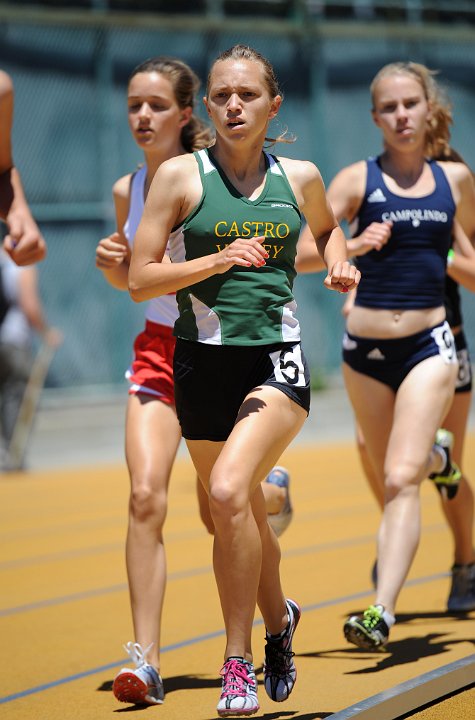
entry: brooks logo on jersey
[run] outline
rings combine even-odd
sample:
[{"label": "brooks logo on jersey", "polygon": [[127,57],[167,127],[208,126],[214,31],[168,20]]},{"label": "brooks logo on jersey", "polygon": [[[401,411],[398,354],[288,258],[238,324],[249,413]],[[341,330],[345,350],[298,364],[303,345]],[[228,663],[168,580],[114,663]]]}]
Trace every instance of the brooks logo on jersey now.
[{"label": "brooks logo on jersey", "polygon": [[392,221],[393,223],[402,222],[411,222],[414,227],[418,227],[422,222],[426,221],[440,223],[448,223],[448,218],[447,213],[442,211],[431,209],[405,209],[401,210],[391,211],[382,213],[382,221]]}]

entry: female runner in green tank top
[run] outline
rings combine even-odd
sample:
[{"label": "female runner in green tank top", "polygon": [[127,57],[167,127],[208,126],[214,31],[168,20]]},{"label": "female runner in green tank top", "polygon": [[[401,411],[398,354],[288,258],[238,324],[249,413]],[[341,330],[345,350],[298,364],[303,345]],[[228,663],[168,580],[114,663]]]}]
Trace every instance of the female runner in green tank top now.
[{"label": "female runner in green tank top", "polygon": [[[297,603],[284,597],[279,576],[280,550],[275,535],[269,530],[260,482],[302,427],[309,409],[309,375],[300,346],[300,334],[292,288],[295,254],[302,213],[310,226],[328,270],[324,285],[341,293],[358,285],[359,272],[347,262],[345,238],[327,201],[321,175],[312,163],[271,156],[263,152],[269,122],[278,114],[282,99],[274,73],[268,61],[253,49],[238,45],[223,53],[210,68],[205,105],[216,130],[216,143],[207,151],[178,157],[162,164],[153,180],[136,237],[129,272],[129,289],[134,300],[141,301],[176,290],[180,313],[175,329],[177,340],[174,369],[178,418],[194,464],[209,493],[210,509],[215,527],[213,561],[226,631],[222,689],[217,709],[220,716],[251,715],[259,710],[251,644],[252,625],[257,602],[267,628],[263,680],[267,694],[275,701],[287,700],[296,678],[291,641],[301,613]],[[171,263],[161,263],[171,231],[176,231],[170,249]]]}]

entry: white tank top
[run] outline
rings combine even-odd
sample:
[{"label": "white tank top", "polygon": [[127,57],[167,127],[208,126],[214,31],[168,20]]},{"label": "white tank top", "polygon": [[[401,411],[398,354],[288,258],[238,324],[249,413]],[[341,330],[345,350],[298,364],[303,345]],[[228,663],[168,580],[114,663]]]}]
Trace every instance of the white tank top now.
[{"label": "white tank top", "polygon": [[[145,186],[147,171],[146,165],[142,165],[132,176],[130,192],[130,202],[128,216],[124,226],[123,231],[131,250],[132,248],[136,232],[144,210]],[[145,313],[146,320],[170,327],[173,327],[178,316],[178,310],[176,301],[175,292],[152,299],[148,302]]]},{"label": "white tank top", "polygon": [[20,307],[19,302],[19,285],[21,273],[25,271],[25,268],[17,266],[4,251],[0,247],[1,280],[5,295],[9,303],[8,309],[3,321],[0,325],[0,342],[13,345],[17,347],[29,348],[31,345],[33,334],[31,327],[26,316]]}]

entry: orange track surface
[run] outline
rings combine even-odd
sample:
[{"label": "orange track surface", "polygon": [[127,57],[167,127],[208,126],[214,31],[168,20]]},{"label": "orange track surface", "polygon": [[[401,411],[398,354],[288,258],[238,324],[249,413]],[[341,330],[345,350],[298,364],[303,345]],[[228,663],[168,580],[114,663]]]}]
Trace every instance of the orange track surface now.
[{"label": "orange track surface", "polygon": [[[208,720],[216,717],[215,708],[219,693],[218,675],[223,651],[222,620],[211,564],[211,540],[199,523],[194,487],[194,472],[188,459],[179,459],[174,470],[166,532],[169,579],[163,621],[162,671],[167,695],[164,706],[143,709],[117,704],[110,691],[113,677],[124,660],[123,644],[132,638],[124,559],[128,481],[125,466],[4,475],[0,482],[1,551],[0,562],[0,633],[3,659],[0,677],[0,715],[3,720],[69,719],[98,720],[129,710],[174,720]],[[452,618],[445,613],[452,548],[435,489],[426,481],[423,486],[422,539],[408,582],[400,597],[397,625],[392,629],[388,653],[373,655],[347,645],[342,634],[342,624],[347,614],[367,606],[372,599],[369,572],[374,559],[378,512],[364,482],[353,444],[293,448],[282,459],[292,473],[293,523],[282,538],[282,574],[285,592],[300,602],[304,612],[294,643],[299,678],[291,698],[284,704],[273,704],[259,687],[261,709],[256,717],[308,720],[324,718],[356,702],[409,679],[474,653],[475,614]],[[260,666],[263,650],[263,627],[257,623],[253,640],[256,666]],[[467,443],[466,473],[475,479],[475,444],[473,436]],[[457,696],[468,719],[474,698],[473,692]]]}]

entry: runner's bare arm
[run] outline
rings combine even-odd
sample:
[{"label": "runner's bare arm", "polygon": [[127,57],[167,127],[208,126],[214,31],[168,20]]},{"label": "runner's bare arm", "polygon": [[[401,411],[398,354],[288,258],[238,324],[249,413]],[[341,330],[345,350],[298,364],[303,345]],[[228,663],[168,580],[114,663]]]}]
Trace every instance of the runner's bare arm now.
[{"label": "runner's bare arm", "polygon": [[309,229],[315,240],[318,253],[324,262],[328,270],[324,283],[327,288],[345,292],[359,283],[360,272],[348,262],[345,236],[338,223],[326,195],[324,184],[319,171],[313,163],[302,162],[298,168],[289,166],[291,181],[297,192],[297,199],[306,218]]},{"label": "runner's bare arm", "polygon": [[127,217],[129,208],[131,175],[129,174],[117,180],[113,187],[113,195],[116,218],[116,231],[110,235],[100,240],[96,249],[96,265],[102,272],[108,283],[116,289],[128,290],[128,274],[130,258],[130,251],[123,230]]},{"label": "runner's bare arm", "polygon": [[129,291],[133,300],[139,302],[172,292],[201,281],[215,274],[226,272],[234,264],[248,266],[252,265],[261,266],[267,254],[261,244],[264,238],[254,238],[247,240],[239,238],[220,252],[191,260],[182,262],[162,263],[169,236],[173,228],[181,223],[197,203],[201,195],[201,185],[197,163],[192,155],[185,155],[169,160],[161,165],[152,182],[147,198],[143,215],[135,237],[129,272]]},{"label": "runner's bare arm", "polygon": [[28,265],[42,260],[46,254],[46,243],[32,215],[23,190],[20,174],[14,166],[11,139],[13,120],[14,95],[13,84],[9,76],[4,72],[0,70],[0,216],[6,223],[8,230],[3,242],[3,247],[18,266]]},{"label": "runner's bare arm", "polygon": [[447,274],[454,280],[472,292],[475,292],[475,249],[459,223],[455,220],[453,231],[454,238],[453,253],[449,253],[449,258],[447,264]]}]

